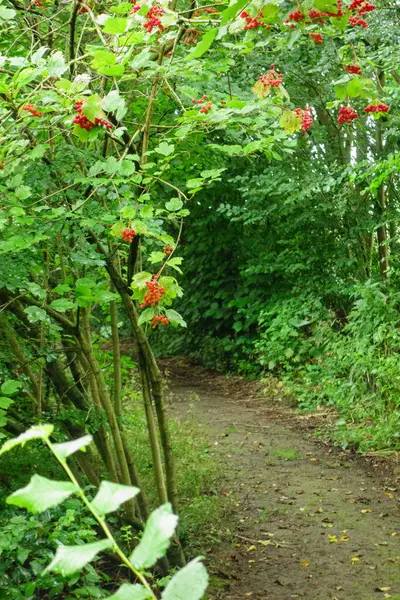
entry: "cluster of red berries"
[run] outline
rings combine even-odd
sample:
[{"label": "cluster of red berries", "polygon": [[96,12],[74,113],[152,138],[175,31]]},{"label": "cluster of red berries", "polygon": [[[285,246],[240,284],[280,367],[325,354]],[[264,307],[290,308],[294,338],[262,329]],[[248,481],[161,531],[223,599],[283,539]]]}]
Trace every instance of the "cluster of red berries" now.
[{"label": "cluster of red berries", "polygon": [[285,23],[292,21],[297,22],[299,22],[305,19],[307,17],[306,16],[298,7],[297,9],[290,13],[289,13],[288,17],[285,21]]},{"label": "cluster of red berries", "polygon": [[154,315],[154,316],[151,321],[150,324],[153,330],[155,330],[159,324],[163,325],[164,326],[168,325],[170,322],[168,318],[161,315]]},{"label": "cluster of red berries", "polygon": [[357,10],[356,15],[350,17],[349,22],[350,26],[360,26],[363,28],[367,28],[368,24],[366,20],[361,17],[366,14],[375,10],[376,6],[367,0],[353,0],[349,6],[349,10]]},{"label": "cluster of red berries", "polygon": [[323,37],[321,33],[310,33],[310,38],[317,44],[323,44]]},{"label": "cluster of red berries", "polygon": [[85,14],[89,12],[89,6],[86,4],[81,0],[79,1],[79,5],[77,11],[78,14]]},{"label": "cluster of red berries", "polygon": [[349,6],[349,10],[357,10],[359,15],[363,15],[376,9],[376,6],[368,1],[369,0],[353,0]]},{"label": "cluster of red berries", "polygon": [[121,234],[123,241],[131,243],[136,235],[137,235],[134,229],[132,228],[126,228],[121,231]]},{"label": "cluster of red berries", "polygon": [[311,126],[313,122],[312,113],[312,109],[309,107],[305,109],[296,108],[295,111],[296,115],[301,119],[301,128],[303,131],[307,131]]},{"label": "cluster of red berries", "polygon": [[278,73],[274,68],[275,64],[271,64],[271,69],[261,76],[259,80],[264,86],[264,88],[273,87],[278,87],[281,85],[283,78],[283,74]]},{"label": "cluster of red berries", "polygon": [[108,129],[112,128],[112,124],[106,120],[101,118],[96,117],[94,123],[89,120],[83,113],[82,109],[83,101],[77,101],[75,104],[76,111],[78,113],[73,120],[73,123],[77,125],[81,128],[87,131],[91,130],[94,126],[101,125]]},{"label": "cluster of red berries", "polygon": [[160,18],[164,13],[164,9],[157,5],[153,5],[148,12],[146,16],[146,20],[143,26],[149,34],[152,32],[154,28],[158,28],[159,33],[164,31],[164,27],[161,22]]},{"label": "cluster of red berries", "polygon": [[47,9],[47,6],[46,8],[41,0],[33,0],[32,5],[39,8],[43,8]]},{"label": "cluster of red berries", "polygon": [[167,256],[171,255],[174,249],[171,245],[167,244],[169,245],[164,246],[163,251],[166,256]]},{"label": "cluster of red berries", "polygon": [[43,113],[42,113],[35,108],[32,104],[26,104],[23,108],[23,110],[28,112],[34,117],[42,117],[43,115]]},{"label": "cluster of red berries", "polygon": [[263,16],[261,11],[259,11],[256,17],[252,17],[250,14],[243,10],[240,14],[241,17],[246,20],[246,24],[244,27],[245,30],[250,30],[259,27],[263,27],[264,25],[267,30],[271,29],[270,25],[265,25],[264,21],[263,20]]},{"label": "cluster of red berries", "polygon": [[195,104],[202,105],[199,112],[205,114],[206,114],[211,110],[212,106],[212,101],[207,101],[208,97],[207,95],[203,95],[201,99],[197,100],[196,99],[192,99],[192,103]]},{"label": "cluster of red berries", "polygon": [[130,14],[134,14],[140,10],[141,9],[141,5],[139,4],[137,4],[137,0],[131,0],[131,2],[133,6],[132,10],[131,10]]},{"label": "cluster of red berries", "polygon": [[368,26],[368,24],[366,20],[358,16],[351,16],[349,20],[349,24],[352,26],[360,26],[363,28],[367,28]]},{"label": "cluster of red berries", "polygon": [[357,65],[346,65],[344,68],[344,70],[351,74],[361,74],[361,67]]},{"label": "cluster of red berries", "polygon": [[166,291],[164,287],[160,285],[155,275],[151,281],[147,281],[145,282],[148,289],[144,295],[143,302],[140,306],[140,308],[144,308],[148,306],[154,307],[162,298]]},{"label": "cluster of red berries", "polygon": [[358,113],[350,106],[341,106],[339,110],[338,119],[337,117],[337,122],[341,124],[346,123],[350,123],[355,119],[358,117]]},{"label": "cluster of red berries", "polygon": [[381,113],[379,112],[387,113],[389,109],[389,106],[383,103],[379,103],[377,104],[371,104],[364,108],[364,112],[369,113]]}]

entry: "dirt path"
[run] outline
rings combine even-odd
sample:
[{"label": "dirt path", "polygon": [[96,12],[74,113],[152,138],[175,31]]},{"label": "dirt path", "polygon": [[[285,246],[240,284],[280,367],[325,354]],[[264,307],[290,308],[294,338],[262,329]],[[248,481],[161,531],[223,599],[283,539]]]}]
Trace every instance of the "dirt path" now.
[{"label": "dirt path", "polygon": [[[399,479],[393,471],[387,477],[382,466],[336,451],[314,439],[309,428],[291,409],[279,409],[260,396],[253,385],[236,378],[228,379],[217,374],[182,364],[170,373],[170,390],[171,410],[177,419],[194,419],[200,428],[209,435],[212,452],[223,468],[224,493],[233,493],[238,503],[230,523],[234,538],[213,549],[206,549],[213,584],[209,599],[287,600],[297,598],[309,600],[372,600],[382,598],[400,599],[400,558]],[[172,363],[164,363],[167,373]]]}]

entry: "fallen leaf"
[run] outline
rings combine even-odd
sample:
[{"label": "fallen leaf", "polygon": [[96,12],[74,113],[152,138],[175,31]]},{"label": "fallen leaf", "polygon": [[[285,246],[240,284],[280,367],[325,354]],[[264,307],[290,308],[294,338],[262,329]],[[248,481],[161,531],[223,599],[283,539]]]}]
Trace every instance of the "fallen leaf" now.
[{"label": "fallen leaf", "polygon": [[362,509],[360,512],[363,514],[372,513],[372,510],[370,509]]},{"label": "fallen leaf", "polygon": [[254,545],[250,546],[247,550],[247,552],[252,552],[257,550],[257,547]]},{"label": "fallen leaf", "polygon": [[309,562],[305,560],[301,562],[301,566],[306,567],[310,566],[309,565]]},{"label": "fallen leaf", "polygon": [[393,494],[389,492],[384,492],[384,495],[388,496],[390,499],[393,499]]},{"label": "fallen leaf", "polygon": [[318,458],[311,458],[311,460],[310,458],[311,462],[318,462],[321,460]]},{"label": "fallen leaf", "polygon": [[259,540],[259,543],[264,546],[268,546],[272,544],[272,541],[270,540]]},{"label": "fallen leaf", "polygon": [[392,532],[391,535],[392,536],[394,537],[398,535],[398,532],[396,531],[394,532]]},{"label": "fallen leaf", "polygon": [[356,563],[360,562],[360,559],[357,557],[352,557],[351,561],[353,562],[351,563]]},{"label": "fallen leaf", "polygon": [[347,542],[351,539],[347,536],[343,535],[340,537],[340,541],[343,542]]},{"label": "fallen leaf", "polygon": [[391,590],[391,587],[377,587],[375,591],[386,592],[387,592]]},{"label": "fallen leaf", "polygon": [[336,536],[334,535],[329,535],[328,533],[328,536],[330,543],[338,543],[338,540]]}]

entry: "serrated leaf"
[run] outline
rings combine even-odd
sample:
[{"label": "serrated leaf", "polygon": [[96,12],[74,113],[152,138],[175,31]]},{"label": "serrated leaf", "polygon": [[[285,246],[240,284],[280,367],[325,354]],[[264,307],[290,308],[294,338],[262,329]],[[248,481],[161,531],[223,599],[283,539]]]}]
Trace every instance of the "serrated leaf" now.
[{"label": "serrated leaf", "polygon": [[57,457],[61,460],[65,460],[66,458],[79,450],[81,450],[91,443],[93,439],[91,435],[86,435],[71,441],[55,444],[53,446],[53,450]]},{"label": "serrated leaf", "polygon": [[46,478],[36,474],[31,479],[30,483],[25,487],[16,491],[7,498],[6,503],[24,508],[33,513],[39,513],[44,511],[61,503],[73,493],[77,491],[76,487],[73,483],[64,481],[54,481]]},{"label": "serrated leaf", "polygon": [[166,142],[161,142],[158,147],[155,148],[155,152],[164,156],[167,157],[173,154],[175,147],[173,144],[169,144]]},{"label": "serrated leaf", "polygon": [[2,394],[9,396],[11,396],[15,394],[20,389],[22,385],[19,381],[15,380],[7,380],[2,384],[0,389]]},{"label": "serrated leaf", "polygon": [[196,58],[200,58],[203,54],[207,52],[211,46],[219,30],[215,28],[210,30],[206,33],[203,36],[194,49],[190,53],[186,55],[185,59],[186,61],[195,59]]},{"label": "serrated leaf", "polygon": [[288,134],[292,134],[297,131],[301,130],[301,118],[293,111],[284,111],[280,118],[279,124]]},{"label": "serrated leaf", "polygon": [[143,271],[134,275],[131,286],[133,289],[136,288],[145,288],[146,286],[146,281],[150,281],[152,277],[152,273]]},{"label": "serrated leaf", "polygon": [[70,575],[82,569],[87,564],[92,561],[99,552],[112,546],[112,542],[109,540],[103,540],[89,544],[70,546],[60,545],[57,549],[55,557],[43,572],[44,573],[51,572],[65,576]]},{"label": "serrated leaf", "polygon": [[165,206],[167,210],[172,212],[179,211],[183,206],[183,201],[179,198],[171,198],[165,205]]},{"label": "serrated leaf", "polygon": [[117,35],[124,33],[126,29],[127,23],[127,19],[120,17],[109,17],[106,21],[103,28],[104,33],[108,34]]},{"label": "serrated leaf", "polygon": [[174,532],[178,521],[178,517],[172,513],[172,507],[168,502],[152,512],[146,523],[143,535],[139,544],[130,556],[130,561],[135,568],[139,569],[148,568],[154,565],[158,559],[165,555],[167,549],[170,543],[170,539]]},{"label": "serrated leaf", "polygon": [[[120,120],[126,115],[127,109],[125,99],[120,96],[119,91],[115,90],[111,90],[104,99],[103,104],[103,109],[106,111],[110,111],[115,113],[117,119]],[[121,64],[117,66],[122,66]]]},{"label": "serrated leaf", "polygon": [[164,590],[161,596],[161,600],[201,600],[208,586],[208,575],[206,569],[199,559],[195,559],[175,574]]},{"label": "serrated leaf", "polygon": [[119,509],[120,505],[134,497],[141,491],[137,487],[122,485],[107,481],[102,481],[99,489],[94,499],[91,504],[92,508],[99,514],[104,515]]},{"label": "serrated leaf", "polygon": [[64,56],[61,51],[57,51],[52,55],[48,58],[47,65],[48,74],[50,77],[59,78],[62,74],[66,72],[68,68],[65,62]]},{"label": "serrated leaf", "polygon": [[61,298],[53,301],[49,306],[55,310],[59,312],[65,312],[70,309],[74,307],[74,303],[67,299]]},{"label": "serrated leaf", "polygon": [[348,83],[346,89],[347,95],[352,98],[358,97],[361,93],[364,87],[364,80],[361,79],[357,77],[353,77]]},{"label": "serrated leaf", "polygon": [[167,309],[165,312],[167,317],[172,324],[175,323],[183,327],[187,327],[187,324],[181,315],[176,311],[172,309]]},{"label": "serrated leaf", "polygon": [[161,262],[165,259],[165,255],[164,252],[158,251],[154,251],[149,255],[148,259],[151,264],[156,264]]},{"label": "serrated leaf", "polygon": [[155,313],[155,309],[151,307],[146,309],[140,314],[138,321],[138,325],[141,325],[147,322],[150,322],[153,317],[154,317]]},{"label": "serrated leaf", "polygon": [[175,269],[175,270],[181,274],[183,274],[182,270],[178,266],[182,263],[183,259],[182,257],[173,257],[175,258],[171,258],[168,262],[168,266]]},{"label": "serrated leaf", "polygon": [[107,597],[107,600],[144,600],[149,597],[149,593],[142,585],[125,583],[112,595]]},{"label": "serrated leaf", "polygon": [[54,428],[53,425],[37,425],[39,426],[34,426],[23,433],[17,437],[6,441],[3,445],[0,450],[0,455],[6,452],[19,445],[24,446],[25,443],[33,439],[48,439],[52,433]]}]

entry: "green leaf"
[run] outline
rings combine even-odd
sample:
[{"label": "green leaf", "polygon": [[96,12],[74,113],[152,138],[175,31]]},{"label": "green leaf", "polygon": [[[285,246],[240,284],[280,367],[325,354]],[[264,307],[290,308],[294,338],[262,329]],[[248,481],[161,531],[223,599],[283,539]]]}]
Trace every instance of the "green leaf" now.
[{"label": "green leaf", "polygon": [[17,12],[16,10],[7,8],[3,6],[0,6],[0,21],[8,22],[10,20],[14,19],[15,15],[16,17]]},{"label": "green leaf", "polygon": [[55,444],[54,443],[53,448],[54,452],[59,459],[63,461],[69,456],[74,453],[85,448],[86,446],[90,444],[93,439],[91,435],[86,435],[71,441]]},{"label": "green leaf", "polygon": [[[96,94],[92,94],[94,95],[88,97],[82,106],[82,113],[86,116],[88,120],[94,123],[96,118],[104,118],[104,114],[101,107],[102,103],[101,98]],[[85,132],[90,134],[92,132]]]},{"label": "green leaf", "polygon": [[19,381],[15,380],[7,380],[2,384],[0,389],[2,394],[9,396],[11,396],[15,394],[22,386],[22,385]]},{"label": "green leaf", "polygon": [[64,481],[54,481],[35,474],[31,479],[30,483],[25,487],[16,491],[7,498],[6,502],[19,507],[24,508],[33,513],[39,513],[44,511],[61,503],[77,490],[76,486],[73,483]]},{"label": "green leaf", "polygon": [[161,596],[161,600],[201,600],[208,586],[208,576],[207,571],[203,564],[201,563],[199,558],[197,558],[186,565],[186,566],[176,573],[166,587]]},{"label": "green leaf", "polygon": [[64,56],[61,51],[58,51],[51,56],[50,56],[47,62],[47,68],[49,77],[59,78],[64,73],[68,70],[68,68],[65,62]]},{"label": "green leaf", "polygon": [[6,397],[0,397],[0,409],[2,409],[6,410],[10,406],[12,405],[14,401],[10,398]]},{"label": "green leaf", "polygon": [[143,535],[139,544],[134,550],[130,557],[130,561],[135,568],[139,569],[148,568],[155,564],[158,559],[165,555],[167,549],[170,543],[170,539],[174,532],[178,521],[178,517],[172,513],[172,508],[169,503],[163,505],[151,513],[149,518],[146,523]]},{"label": "green leaf", "polygon": [[200,58],[204,53],[208,51],[212,44],[219,30],[215,28],[210,30],[206,33],[205,33],[200,41],[196,46],[190,53],[186,55],[185,60],[191,60],[196,58]]},{"label": "green leaf", "polygon": [[269,22],[273,21],[278,14],[279,12],[279,8],[280,7],[275,4],[266,4],[262,9],[262,13],[264,20],[264,22]]},{"label": "green leaf", "polygon": [[170,156],[174,151],[175,147],[172,143],[171,145],[166,142],[162,142],[159,146],[155,148],[155,152],[162,155],[166,157]]},{"label": "green leaf", "polygon": [[62,294],[71,290],[70,286],[67,284],[60,284],[54,288],[53,291],[53,292],[61,295]]},{"label": "green leaf", "polygon": [[138,325],[141,325],[147,322],[151,321],[155,314],[155,309],[151,307],[150,307],[146,309],[140,314],[138,321]]},{"label": "green leaf", "polygon": [[140,213],[141,218],[145,219],[149,219],[153,218],[153,207],[149,205],[145,205],[141,208]]},{"label": "green leaf", "polygon": [[92,68],[96,70],[102,67],[114,65],[116,62],[116,56],[111,52],[107,50],[98,50],[93,53],[93,59],[91,65]]},{"label": "green leaf", "polygon": [[156,264],[164,261],[165,257],[165,256],[164,252],[158,251],[152,251],[148,259],[151,264]]},{"label": "green leaf", "polygon": [[119,509],[120,505],[134,497],[141,491],[135,487],[118,484],[107,481],[102,481],[99,490],[91,504],[92,508],[101,515],[104,515]]},{"label": "green leaf", "polygon": [[54,428],[53,425],[37,425],[39,426],[34,426],[17,437],[9,440],[4,443],[0,450],[0,455],[6,452],[19,445],[24,446],[25,443],[33,439],[48,439],[52,433]]},{"label": "green leaf", "polygon": [[125,99],[121,97],[118,90],[111,90],[104,99],[103,104],[103,109],[106,111],[110,111],[115,113],[117,119],[120,120],[126,115],[127,109]]},{"label": "green leaf", "polygon": [[182,263],[183,259],[182,257],[172,257],[168,262],[168,266],[175,269],[175,270],[181,274],[183,274],[182,270],[178,266]]},{"label": "green leaf", "polygon": [[99,552],[112,546],[112,542],[109,540],[102,540],[91,544],[68,546],[62,545],[58,546],[55,557],[43,572],[44,573],[51,572],[65,576],[70,575],[82,569],[87,564],[92,561]]},{"label": "green leaf", "polygon": [[186,328],[187,324],[181,315],[176,311],[172,309],[167,309],[165,312],[167,317],[171,323],[172,324],[176,324]]},{"label": "green leaf", "polygon": [[152,273],[143,271],[134,275],[131,286],[133,289],[138,288],[146,288],[146,281],[150,281],[152,277]]},{"label": "green leaf", "polygon": [[74,307],[74,303],[67,299],[61,298],[55,300],[51,302],[50,307],[51,308],[59,312],[65,312],[70,309]]},{"label": "green leaf", "polygon": [[107,597],[107,600],[144,600],[149,597],[149,592],[142,585],[125,583],[112,595]]},{"label": "green leaf", "polygon": [[357,77],[353,77],[348,83],[346,88],[347,94],[349,97],[354,98],[359,96],[364,88],[364,81],[361,79]]},{"label": "green leaf", "polygon": [[127,23],[127,19],[120,17],[109,17],[105,23],[103,29],[104,33],[108,34],[117,35],[124,33],[126,29]]},{"label": "green leaf", "polygon": [[183,207],[183,203],[181,199],[179,198],[171,198],[165,205],[166,209],[169,211],[174,211],[172,212],[178,211]]},{"label": "green leaf", "polygon": [[226,9],[221,13],[221,25],[226,25],[230,21],[235,18],[238,13],[248,4],[248,0],[239,0],[233,4]]}]

